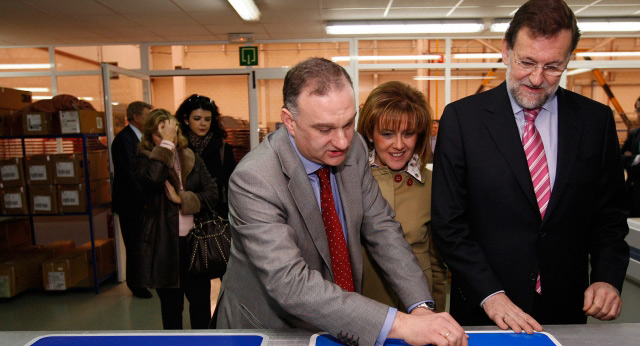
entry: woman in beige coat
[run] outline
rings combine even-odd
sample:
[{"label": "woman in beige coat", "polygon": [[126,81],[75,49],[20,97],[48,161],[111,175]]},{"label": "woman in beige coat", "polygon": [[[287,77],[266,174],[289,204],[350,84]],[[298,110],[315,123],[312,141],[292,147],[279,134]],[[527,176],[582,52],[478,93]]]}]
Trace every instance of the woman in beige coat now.
[{"label": "woman in beige coat", "polygon": [[[372,91],[362,107],[358,122],[358,131],[366,140],[369,151],[369,163],[383,195],[396,213],[395,219],[401,224],[406,238],[418,260],[428,281],[438,312],[444,311],[446,303],[446,278],[447,270],[433,242],[431,230],[431,171],[425,167],[430,153],[429,133],[431,126],[431,112],[423,94],[409,85],[395,81],[382,84]],[[366,296],[391,306],[403,309],[396,295],[390,286],[380,274],[382,272],[371,258],[369,253],[364,251],[364,273],[362,293]]]}]

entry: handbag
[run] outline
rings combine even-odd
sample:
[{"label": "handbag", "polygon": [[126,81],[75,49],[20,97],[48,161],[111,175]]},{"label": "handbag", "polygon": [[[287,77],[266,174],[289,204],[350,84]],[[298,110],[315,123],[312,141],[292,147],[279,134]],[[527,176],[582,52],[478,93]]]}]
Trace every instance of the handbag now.
[{"label": "handbag", "polygon": [[187,248],[191,250],[190,255],[188,271],[193,274],[206,274],[213,278],[220,277],[225,273],[227,264],[229,259],[231,243],[231,234],[228,220],[221,217],[211,210],[200,213],[194,220],[195,224],[190,230],[186,238],[187,244]]}]

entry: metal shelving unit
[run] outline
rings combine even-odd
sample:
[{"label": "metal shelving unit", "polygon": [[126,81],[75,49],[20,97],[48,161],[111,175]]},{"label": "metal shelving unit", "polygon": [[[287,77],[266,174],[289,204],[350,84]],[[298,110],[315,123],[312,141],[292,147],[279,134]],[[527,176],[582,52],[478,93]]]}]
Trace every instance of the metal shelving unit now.
[{"label": "metal shelving unit", "polygon": [[[59,135],[39,135],[17,136],[0,136],[0,144],[8,140],[9,147],[5,146],[5,153],[8,149],[10,155],[15,159],[15,146],[19,139],[23,158],[24,159],[29,156],[44,154],[56,154],[77,152],[79,148],[82,150],[84,163],[89,163],[88,158],[88,153],[89,149],[93,150],[100,149],[107,149],[105,145],[99,143],[98,138],[107,134],[63,134]],[[91,195],[89,169],[89,164],[83,164],[84,173],[86,198],[87,206],[87,212],[82,212],[51,214],[34,214],[32,210],[29,214],[13,214],[7,216],[24,217],[29,218],[33,241],[35,242],[34,221],[34,217],[47,216],[55,216],[84,215],[88,216],[92,257],[93,261],[94,289],[97,295],[99,292],[99,285],[113,276],[115,272],[107,275],[101,280],[99,280],[98,266],[95,245],[93,214],[93,210],[104,208],[110,206],[111,202],[93,206],[91,202]],[[47,139],[52,139],[56,140],[56,152],[47,152],[49,146],[45,144]],[[38,146],[34,140],[43,140],[41,149],[33,149]],[[25,188],[27,204],[30,199],[30,192],[28,188]],[[26,160],[23,160],[23,171],[26,176],[27,173]],[[71,145],[66,144],[66,149],[62,139],[70,139]]]}]

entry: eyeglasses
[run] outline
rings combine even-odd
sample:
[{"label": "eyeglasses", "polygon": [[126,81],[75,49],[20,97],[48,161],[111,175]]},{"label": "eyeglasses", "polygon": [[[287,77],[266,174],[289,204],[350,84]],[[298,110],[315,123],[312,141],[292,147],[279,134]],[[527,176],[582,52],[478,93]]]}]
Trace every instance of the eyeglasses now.
[{"label": "eyeglasses", "polygon": [[195,95],[187,99],[187,102],[205,103],[209,103],[213,104],[213,101],[208,97],[199,95]]},{"label": "eyeglasses", "polygon": [[566,69],[567,65],[562,66],[554,65],[539,65],[535,62],[524,60],[519,60],[514,53],[513,57],[517,68],[523,72],[531,73],[538,69],[536,68],[541,68],[543,73],[548,76],[556,77],[561,76]]}]

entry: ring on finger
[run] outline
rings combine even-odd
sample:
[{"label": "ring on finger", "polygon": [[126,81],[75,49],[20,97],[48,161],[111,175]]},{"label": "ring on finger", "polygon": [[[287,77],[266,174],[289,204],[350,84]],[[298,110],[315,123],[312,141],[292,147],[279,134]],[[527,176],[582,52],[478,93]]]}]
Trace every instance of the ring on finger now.
[{"label": "ring on finger", "polygon": [[447,337],[452,333],[450,331],[446,331],[448,332],[444,335],[445,338],[449,338]]}]

